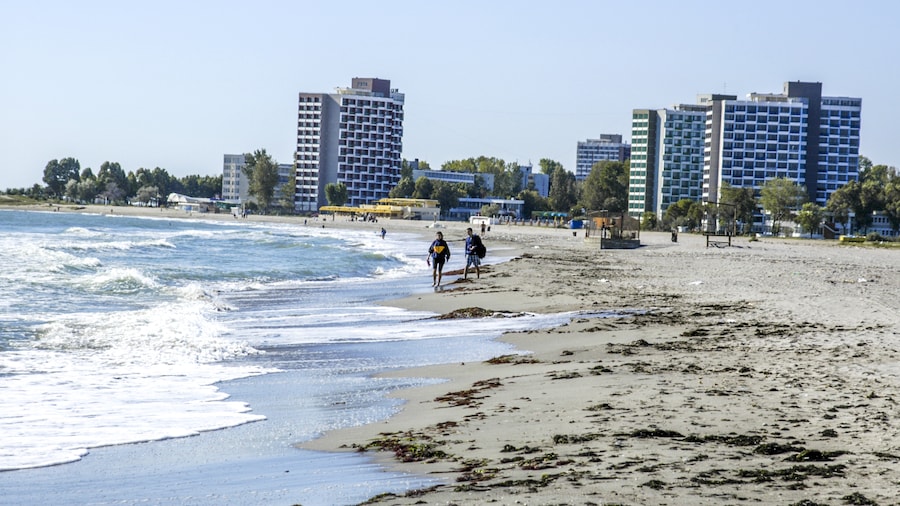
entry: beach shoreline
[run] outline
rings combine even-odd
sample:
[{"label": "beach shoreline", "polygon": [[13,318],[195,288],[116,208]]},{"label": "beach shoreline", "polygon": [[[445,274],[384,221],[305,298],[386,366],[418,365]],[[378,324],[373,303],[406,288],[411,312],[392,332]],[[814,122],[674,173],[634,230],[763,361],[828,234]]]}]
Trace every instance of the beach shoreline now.
[{"label": "beach shoreline", "polygon": [[[895,420],[900,389],[900,353],[895,342],[900,330],[900,250],[839,245],[832,241],[733,238],[733,247],[707,247],[702,236],[682,233],[674,244],[665,233],[644,232],[637,250],[601,250],[570,230],[522,225],[496,225],[484,236],[489,255],[512,260],[485,266],[480,279],[456,279],[464,258],[459,249],[445,272],[445,288],[383,303],[442,314],[471,307],[504,314],[573,312],[572,322],[564,326],[502,336],[522,352],[481,363],[451,364],[385,373],[389,375],[443,378],[447,382],[393,393],[407,402],[401,412],[384,422],[330,432],[300,447],[328,451],[365,451],[390,469],[444,480],[445,485],[406,494],[387,494],[374,500],[386,504],[512,503],[553,504],[794,504],[893,503],[897,482],[892,473],[900,459],[900,425]],[[419,233],[425,250],[433,230],[427,222],[382,220],[377,224],[322,218],[309,225]],[[89,205],[82,212],[235,220],[232,216]],[[441,222],[447,239],[462,239],[466,223]],[[299,223],[302,218],[250,216],[245,220]]]},{"label": "beach shoreline", "polygon": [[[489,238],[519,252],[511,262],[494,265],[478,280],[450,282],[459,288],[386,303],[441,314],[472,307],[490,311],[577,312],[570,325],[502,337],[524,353],[480,363],[453,364],[387,373],[445,378],[447,383],[394,393],[408,402],[400,413],[386,422],[337,431],[301,446],[319,450],[368,451],[392,469],[445,479],[445,485],[404,495],[387,495],[373,502],[389,504],[527,503],[532,504],[731,504],[748,502],[771,504],[838,504],[856,500],[888,505],[895,500],[896,481],[890,475],[900,458],[896,400],[900,395],[900,354],[897,350],[900,280],[900,250],[840,246],[836,242],[734,238],[732,247],[707,247],[704,236],[681,234],[676,244],[664,233],[643,233],[639,250],[602,250],[558,232],[499,226]],[[622,317],[594,316],[604,312],[627,311]]]}]

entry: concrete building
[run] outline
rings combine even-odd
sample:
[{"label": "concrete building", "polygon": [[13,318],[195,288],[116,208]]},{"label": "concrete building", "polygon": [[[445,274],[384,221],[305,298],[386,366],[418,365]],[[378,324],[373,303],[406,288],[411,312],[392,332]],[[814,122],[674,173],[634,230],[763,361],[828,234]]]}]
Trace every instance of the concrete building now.
[{"label": "concrete building", "polygon": [[[242,171],[246,164],[244,154],[225,154],[223,164],[222,201],[233,204],[243,204],[256,200],[249,196],[249,181]],[[279,181],[275,188],[271,205],[278,206],[282,198],[282,188],[290,179],[294,168],[292,164],[278,164]]]},{"label": "concrete building", "polygon": [[245,164],[245,159],[244,154],[225,154],[224,159],[223,166],[222,199],[227,202],[240,203],[246,201],[249,195],[249,185],[247,179],[243,174],[242,170]]},{"label": "concrete building", "polygon": [[339,88],[333,94],[313,93],[300,93],[297,121],[296,178],[295,208],[300,211],[317,211],[319,207],[326,205],[325,186],[330,183],[343,183],[348,189],[348,206],[360,206],[386,197],[399,180],[402,147],[404,95],[390,87],[390,81],[376,78],[352,78],[351,88]]},{"label": "concrete building", "polygon": [[549,175],[540,173],[534,173],[533,165],[529,164],[530,165],[520,165],[519,169],[522,176],[522,188],[525,189],[533,188],[541,197],[548,197],[549,193],[550,178]]},{"label": "concrete building", "polygon": [[[645,211],[653,211],[661,218],[669,205],[683,198],[706,202],[718,202],[723,185],[753,189],[758,193],[766,182],[775,178],[787,178],[806,188],[810,201],[824,207],[834,190],[859,177],[859,155],[861,99],[846,97],[822,97],[822,83],[787,82],[782,93],[750,93],[743,101],[732,95],[707,94],[698,96],[697,104],[676,106],[671,109],[634,109],[632,120],[632,150],[628,208],[629,215],[638,219]],[[698,139],[703,139],[701,160],[697,157]],[[701,137],[697,121],[704,117]]]},{"label": "concrete building", "polygon": [[513,199],[493,198],[489,197],[487,198],[460,198],[457,206],[451,209],[447,213],[447,218],[451,220],[469,221],[469,217],[481,215],[481,209],[485,206],[497,206],[499,209],[499,217],[506,219],[519,219],[524,218],[524,200]]},{"label": "concrete building", "polygon": [[475,185],[477,176],[481,178],[485,189],[492,192],[494,185],[494,174],[486,173],[479,173],[461,172],[437,170],[432,169],[426,170],[414,169],[412,172],[412,177],[415,182],[421,177],[436,181],[441,181],[453,184],[458,183],[462,183],[468,185]]},{"label": "concrete building", "polygon": [[717,201],[724,182],[736,187],[750,187],[758,192],[767,181],[776,178],[787,178],[807,188],[809,201],[824,206],[833,192],[845,184],[859,178],[859,156],[861,99],[846,97],[822,97],[822,83],[786,82],[782,93],[750,93],[745,100],[710,98],[708,102],[703,193],[703,201]]},{"label": "concrete building", "polygon": [[651,211],[661,218],[670,205],[682,199],[700,200],[702,195],[704,137],[706,124],[706,105],[679,104],[668,109],[637,109],[633,111],[632,124],[632,141],[628,196],[628,214],[639,219],[644,212]]},{"label": "concrete building", "polygon": [[590,139],[577,142],[576,165],[575,176],[578,181],[586,179],[595,163],[601,161],[619,161],[623,162],[631,157],[631,144],[622,142],[622,135],[618,134],[601,134],[598,139]]}]

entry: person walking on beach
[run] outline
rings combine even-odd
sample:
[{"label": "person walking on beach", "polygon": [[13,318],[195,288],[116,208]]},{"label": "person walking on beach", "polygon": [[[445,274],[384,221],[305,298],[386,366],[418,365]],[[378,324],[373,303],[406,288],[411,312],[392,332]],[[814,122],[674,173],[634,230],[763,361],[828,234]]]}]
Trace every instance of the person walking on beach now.
[{"label": "person walking on beach", "polygon": [[382,227],[381,230],[381,238],[384,239],[386,234],[386,232],[385,228]]},{"label": "person walking on beach", "polygon": [[466,262],[466,266],[464,270],[464,279],[467,279],[468,270],[470,266],[474,266],[477,278],[480,278],[480,266],[483,244],[480,236],[474,234],[471,227],[467,229],[467,236],[465,240]]},{"label": "person walking on beach", "polygon": [[442,275],[442,271],[445,261],[449,260],[451,255],[448,243],[444,240],[442,232],[438,231],[436,234],[436,238],[431,244],[428,251],[429,255],[427,261],[433,268],[433,286],[440,286]]}]

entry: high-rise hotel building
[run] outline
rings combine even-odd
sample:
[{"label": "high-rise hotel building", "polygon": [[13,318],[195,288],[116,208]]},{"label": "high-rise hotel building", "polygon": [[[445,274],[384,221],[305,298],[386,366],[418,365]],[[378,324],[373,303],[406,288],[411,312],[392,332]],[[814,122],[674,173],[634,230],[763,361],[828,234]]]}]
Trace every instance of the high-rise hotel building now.
[{"label": "high-rise hotel building", "polygon": [[370,78],[353,78],[351,88],[338,88],[334,94],[310,93],[299,93],[297,133],[295,208],[300,211],[314,211],[327,204],[325,197],[325,186],[330,183],[343,183],[348,189],[348,206],[367,204],[386,197],[399,180],[402,148],[404,94],[390,88],[390,80]]},{"label": "high-rise hotel building", "polygon": [[833,192],[859,177],[859,158],[861,99],[846,97],[822,97],[822,83],[786,82],[781,94],[750,93],[745,100],[710,100],[707,115],[707,124],[703,190],[703,201],[717,201],[723,182],[735,187],[751,187],[758,191],[770,179],[787,178],[806,188],[809,201],[824,207]]},{"label": "high-rise hotel building", "polygon": [[638,219],[646,211],[651,211],[661,216],[670,205],[682,199],[700,200],[702,191],[703,169],[703,150],[706,120],[706,107],[702,105],[681,104],[669,109],[637,109],[633,111],[631,159],[629,177],[628,214]]},{"label": "high-rise hotel building", "polygon": [[[717,202],[724,182],[736,187],[749,187],[758,192],[769,179],[787,178],[806,188],[811,202],[824,206],[832,193],[849,181],[858,179],[861,99],[845,97],[822,97],[821,83],[787,82],[781,94],[750,93],[744,101],[728,95],[699,95],[697,105],[683,105],[663,110],[635,109],[632,121],[632,156],[629,190],[629,215],[639,217],[646,211],[652,211],[661,217],[669,205],[683,198],[706,202]],[[697,147],[698,119],[702,125],[702,154],[698,158]]]},{"label": "high-rise hotel building", "polygon": [[598,139],[588,139],[577,143],[575,178],[580,181],[586,179],[595,163],[602,161],[619,161],[623,162],[631,156],[631,145],[623,142],[621,134],[601,134]]}]

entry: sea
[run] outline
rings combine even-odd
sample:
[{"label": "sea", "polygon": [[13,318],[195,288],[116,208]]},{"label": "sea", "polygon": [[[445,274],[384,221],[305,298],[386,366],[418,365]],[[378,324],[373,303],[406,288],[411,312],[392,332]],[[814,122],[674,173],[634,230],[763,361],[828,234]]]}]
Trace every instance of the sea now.
[{"label": "sea", "polygon": [[[480,360],[507,353],[525,353],[497,340],[501,333],[558,326],[575,316],[569,313],[445,321],[432,313],[401,310],[379,302],[433,290],[425,256],[427,238],[376,226],[342,229],[311,219],[279,224],[249,220],[170,219],[116,215],[12,210],[0,214],[0,504],[141,505],[356,504],[381,493],[398,493],[439,483],[434,478],[387,471],[365,453],[308,451],[295,446],[328,431],[383,421],[402,408],[403,400],[388,396],[399,389],[441,382],[441,378],[380,378],[376,373],[400,368]],[[503,261],[502,250],[490,254],[485,262]]]}]

